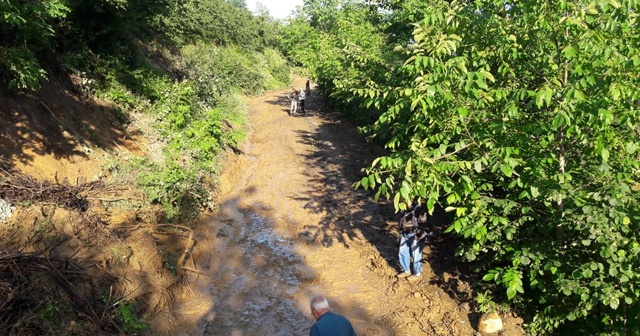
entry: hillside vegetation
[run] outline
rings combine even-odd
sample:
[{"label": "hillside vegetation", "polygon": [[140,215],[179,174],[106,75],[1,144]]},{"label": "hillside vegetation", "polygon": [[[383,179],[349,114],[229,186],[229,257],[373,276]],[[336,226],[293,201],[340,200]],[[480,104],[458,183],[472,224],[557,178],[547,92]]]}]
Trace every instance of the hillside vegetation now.
[{"label": "hillside vegetation", "polygon": [[60,76],[73,76],[84,93],[111,103],[120,122],[126,125],[133,111],[151,116],[152,124],[149,130],[163,145],[160,154],[133,162],[139,172],[137,182],[147,193],[152,201],[164,205],[168,220],[185,214],[183,205],[197,203],[212,197],[199,185],[215,168],[215,158],[220,151],[237,146],[244,136],[245,123],[242,94],[253,94],[285,85],[289,83],[289,68],[277,48],[277,35],[281,26],[266,13],[257,16],[248,11],[242,3],[235,4],[223,1],[140,1],[132,0],[102,1],[65,0],[59,1],[5,1],[0,5],[4,16],[0,24],[3,35],[0,44],[0,74],[6,87],[18,92],[35,91]]},{"label": "hillside vegetation", "polygon": [[439,205],[454,217],[447,231],[459,240],[458,256],[469,262],[482,278],[477,280],[477,302],[484,311],[508,306],[522,314],[532,334],[568,334],[636,335],[640,333],[639,216],[639,154],[638,150],[640,34],[637,28],[640,2],[632,0],[540,1],[494,1],[382,0],[369,2],[345,0],[307,0],[303,11],[282,32],[289,58],[308,68],[333,106],[357,121],[371,138],[386,145],[391,154],[374,160],[357,187],[374,190],[376,197],[391,198],[397,209],[404,209],[405,202],[416,198],[432,211]]},{"label": "hillside vegetation", "polygon": [[[4,221],[15,210],[12,221],[1,225],[0,253],[0,334],[137,334],[148,327],[141,319],[151,320],[156,313],[166,312],[187,272],[188,251],[194,244],[191,227],[200,211],[216,207],[216,179],[221,155],[228,150],[237,151],[248,130],[244,97],[288,85],[291,71],[279,49],[278,38],[282,25],[266,13],[252,14],[243,1],[205,0],[40,0],[34,1],[8,0],[0,2],[0,73],[2,106],[0,195]],[[19,169],[37,163],[37,155],[53,156],[29,177]],[[91,161],[100,162],[99,169],[80,168],[88,173],[73,173],[74,162],[89,165]],[[162,238],[174,235],[178,242]]]}]

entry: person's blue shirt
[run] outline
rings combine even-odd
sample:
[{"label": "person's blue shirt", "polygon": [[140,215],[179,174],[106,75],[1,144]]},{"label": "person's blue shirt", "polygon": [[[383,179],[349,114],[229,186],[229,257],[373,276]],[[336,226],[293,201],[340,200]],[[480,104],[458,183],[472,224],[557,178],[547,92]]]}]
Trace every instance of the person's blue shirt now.
[{"label": "person's blue shirt", "polygon": [[357,336],[349,320],[342,316],[329,311],[320,316],[320,317],[312,326],[310,331],[309,336]]}]

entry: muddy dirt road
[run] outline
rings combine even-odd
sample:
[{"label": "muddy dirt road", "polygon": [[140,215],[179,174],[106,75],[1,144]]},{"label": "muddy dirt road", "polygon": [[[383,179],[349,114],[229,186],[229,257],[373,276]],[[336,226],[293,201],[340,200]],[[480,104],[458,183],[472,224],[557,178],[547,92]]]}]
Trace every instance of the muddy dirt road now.
[{"label": "muddy dirt road", "polygon": [[[368,193],[353,189],[351,185],[358,177],[360,168],[366,166],[382,150],[366,143],[353,126],[322,106],[320,98],[312,94],[307,100],[307,116],[289,116],[285,89],[248,100],[252,132],[240,155],[229,158],[220,180],[222,193],[220,210],[197,233],[198,244],[193,255],[201,272],[192,290],[177,298],[177,311],[153,324],[150,332],[189,335],[307,335],[313,322],[308,306],[311,295],[320,294],[327,296],[334,311],[349,317],[359,335],[474,335],[474,315],[470,310],[471,293],[467,283],[443,262],[433,262],[447,251],[438,251],[436,233],[430,247],[425,248],[426,265],[422,280],[416,283],[395,279],[398,270],[396,245],[397,239],[395,216],[389,204],[375,204]],[[508,322],[505,335],[519,335],[514,326],[510,333]],[[297,81],[297,87],[303,86],[303,81]]]}]

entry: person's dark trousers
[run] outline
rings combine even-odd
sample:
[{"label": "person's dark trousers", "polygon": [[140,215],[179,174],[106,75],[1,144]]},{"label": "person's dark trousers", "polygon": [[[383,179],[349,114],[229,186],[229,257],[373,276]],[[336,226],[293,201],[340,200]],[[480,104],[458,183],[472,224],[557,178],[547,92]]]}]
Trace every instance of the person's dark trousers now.
[{"label": "person's dark trousers", "polygon": [[306,113],[305,110],[305,100],[303,99],[300,100],[300,105],[301,111],[303,114]]}]

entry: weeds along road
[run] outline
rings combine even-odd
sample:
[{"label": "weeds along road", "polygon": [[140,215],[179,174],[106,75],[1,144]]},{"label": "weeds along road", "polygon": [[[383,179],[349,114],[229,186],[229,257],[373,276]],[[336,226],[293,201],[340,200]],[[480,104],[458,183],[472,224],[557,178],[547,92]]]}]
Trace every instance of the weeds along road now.
[{"label": "weeds along road", "polygon": [[[391,205],[374,203],[367,192],[353,189],[352,184],[359,176],[361,168],[368,165],[382,150],[366,143],[353,126],[326,109],[319,98],[313,94],[307,100],[307,115],[290,117],[287,112],[289,105],[285,89],[248,100],[252,131],[240,154],[228,159],[220,179],[221,197],[219,211],[198,230],[194,258],[202,272],[192,290],[177,298],[178,308],[172,316],[152,324],[151,334],[217,335],[307,335],[313,322],[309,309],[309,298],[315,294],[326,295],[335,312],[349,317],[359,335],[471,335],[475,333],[470,323],[469,287],[454,274],[434,272],[429,263],[425,264],[425,278],[416,284],[397,280],[395,216]],[[304,80],[298,80],[295,87],[304,87]],[[457,288],[457,294],[450,292],[453,287]]]}]

